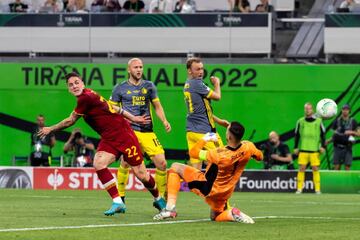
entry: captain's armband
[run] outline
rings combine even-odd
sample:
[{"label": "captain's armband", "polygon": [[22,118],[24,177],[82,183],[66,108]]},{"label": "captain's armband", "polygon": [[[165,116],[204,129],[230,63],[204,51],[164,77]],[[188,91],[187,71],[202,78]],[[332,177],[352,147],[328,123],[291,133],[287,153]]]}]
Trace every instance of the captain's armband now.
[{"label": "captain's armband", "polygon": [[199,160],[203,161],[207,161],[207,151],[205,150],[200,150],[199,155]]}]

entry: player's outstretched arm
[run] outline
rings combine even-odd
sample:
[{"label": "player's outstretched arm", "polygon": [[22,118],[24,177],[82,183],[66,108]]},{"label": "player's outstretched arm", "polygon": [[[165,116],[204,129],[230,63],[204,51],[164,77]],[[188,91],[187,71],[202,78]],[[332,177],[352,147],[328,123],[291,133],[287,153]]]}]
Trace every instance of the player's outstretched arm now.
[{"label": "player's outstretched arm", "polygon": [[37,135],[43,138],[51,132],[58,131],[64,129],[73,125],[80,117],[79,115],[74,112],[72,112],[68,118],[66,118],[57,124],[54,125],[49,127],[45,127],[38,131]]},{"label": "player's outstretched arm", "polygon": [[194,158],[199,159],[203,161],[207,161],[207,155],[208,151],[204,150],[202,150],[206,144],[208,142],[213,141],[211,142],[216,142],[218,141],[217,137],[215,133],[206,133],[203,138],[198,141],[189,151],[189,154],[191,158]]},{"label": "player's outstretched arm", "polygon": [[230,124],[227,120],[216,117],[218,116],[213,115],[213,118],[216,123],[222,126],[227,128]]},{"label": "player's outstretched arm", "polygon": [[160,101],[153,101],[152,103],[154,107],[155,111],[157,115],[164,125],[166,132],[170,132],[171,130],[171,126],[169,122],[168,122],[166,118],[165,113],[161,104]]},{"label": "player's outstretched arm", "polygon": [[[201,139],[189,150],[189,154],[191,158],[199,159],[203,161],[206,161],[206,153],[207,151],[201,149],[206,145],[206,141],[202,139]],[[205,155],[205,160],[204,158]]]},{"label": "player's outstretched arm", "polygon": [[255,160],[260,161],[264,160],[263,159],[263,154],[261,150],[260,152],[259,148],[258,150],[254,144],[253,147],[252,152],[253,150],[252,156]]}]

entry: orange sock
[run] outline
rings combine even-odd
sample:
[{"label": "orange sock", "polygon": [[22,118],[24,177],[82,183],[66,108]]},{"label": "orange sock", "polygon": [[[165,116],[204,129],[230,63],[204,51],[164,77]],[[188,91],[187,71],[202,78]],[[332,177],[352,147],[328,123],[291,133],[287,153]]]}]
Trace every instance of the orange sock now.
[{"label": "orange sock", "polygon": [[172,207],[176,205],[177,195],[180,189],[180,177],[174,170],[170,169],[169,169],[168,173],[167,188],[167,206]]},{"label": "orange sock", "polygon": [[230,209],[228,210],[227,210],[218,215],[215,219],[215,221],[220,222],[225,222],[234,221],[233,217],[231,213],[231,209]]}]

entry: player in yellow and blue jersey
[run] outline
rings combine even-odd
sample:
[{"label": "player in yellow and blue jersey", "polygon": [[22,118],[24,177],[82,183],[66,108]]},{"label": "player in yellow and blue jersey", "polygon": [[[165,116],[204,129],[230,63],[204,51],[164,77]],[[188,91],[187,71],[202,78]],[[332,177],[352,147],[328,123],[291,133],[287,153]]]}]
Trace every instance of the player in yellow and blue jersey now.
[{"label": "player in yellow and blue jersey", "polygon": [[[217,134],[218,141],[217,143],[209,142],[204,146],[204,149],[208,150],[223,146],[223,143],[220,137],[216,131],[215,123],[227,127],[229,122],[214,116],[210,102],[212,100],[220,100],[221,98],[220,80],[216,77],[210,77],[211,82],[214,87],[214,91],[205,85],[203,81],[204,71],[204,67],[200,58],[189,58],[186,63],[187,67],[188,79],[185,84],[183,92],[184,92],[188,113],[187,114],[186,125],[188,149],[191,149],[207,132],[212,132]],[[199,159],[190,157],[190,164],[197,169],[201,169],[202,165],[202,161]]]},{"label": "player in yellow and blue jersey", "polygon": [[[164,150],[156,135],[153,131],[153,127],[151,111],[151,105],[153,106],[156,114],[163,124],[166,132],[171,132],[171,126],[166,117],[158,96],[156,86],[150,81],[142,79],[143,75],[143,64],[141,59],[137,58],[131,58],[128,63],[128,67],[129,79],[115,86],[110,99],[111,104],[121,106],[126,111],[135,116],[144,116],[151,120],[146,124],[130,123],[139,141],[142,151],[148,155],[156,166],[155,181],[161,195],[164,196],[166,188],[166,163]],[[119,195],[125,200],[125,188],[128,180],[129,172],[129,165],[122,161],[118,170],[118,183]]]}]

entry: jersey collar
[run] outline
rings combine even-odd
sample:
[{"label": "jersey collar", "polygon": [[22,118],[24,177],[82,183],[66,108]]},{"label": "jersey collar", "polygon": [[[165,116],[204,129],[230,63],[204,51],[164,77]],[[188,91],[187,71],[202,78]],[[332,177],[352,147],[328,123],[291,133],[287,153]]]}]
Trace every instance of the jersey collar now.
[{"label": "jersey collar", "polygon": [[135,85],[137,84],[133,84],[129,79],[127,81],[129,85],[133,86],[137,86],[135,87],[140,86],[143,84],[143,80],[142,78],[139,82],[139,84]]},{"label": "jersey collar", "polygon": [[242,145],[242,143],[241,143],[235,148],[228,146],[226,146],[226,148],[232,151],[235,151],[239,149]]}]

